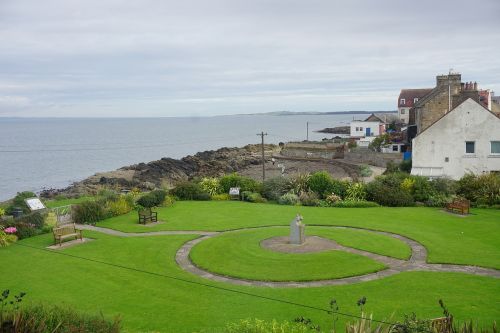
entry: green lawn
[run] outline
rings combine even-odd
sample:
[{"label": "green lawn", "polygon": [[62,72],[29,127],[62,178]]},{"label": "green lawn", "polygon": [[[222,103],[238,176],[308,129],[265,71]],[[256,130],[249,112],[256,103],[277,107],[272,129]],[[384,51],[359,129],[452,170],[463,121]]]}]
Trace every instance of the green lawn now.
[{"label": "green lawn", "polygon": [[[385,265],[363,256],[339,251],[327,251],[315,253],[303,253],[297,254],[283,253],[267,250],[260,247],[260,242],[265,239],[278,236],[286,236],[289,230],[283,227],[275,227],[226,233],[206,240],[196,245],[190,253],[190,257],[195,264],[204,269],[221,275],[254,280],[277,281],[303,281],[333,279],[371,273],[386,268]],[[321,231],[317,227],[312,233],[316,235],[322,235]]]},{"label": "green lawn", "polygon": [[158,209],[159,219],[167,222],[153,227],[146,227],[138,224],[136,212],[102,221],[98,226],[129,232],[145,232],[163,230],[196,230],[217,231],[259,226],[280,225],[288,225],[297,213],[303,214],[305,225],[330,225],[351,226],[391,232],[403,235],[422,243],[429,251],[428,262],[433,263],[450,263],[474,265],[500,269],[500,210],[484,209],[472,209],[473,215],[465,217],[453,215],[436,208],[413,207],[409,208],[392,208],[388,207],[370,208],[328,208],[245,203],[232,201],[220,202],[178,202],[172,207]]},{"label": "green lawn", "polygon": [[54,200],[50,200],[44,201],[44,205],[45,204],[47,208],[52,208],[66,206],[68,205],[81,203],[85,201],[92,200],[93,198],[94,197],[87,196],[83,196],[78,198],[73,198]]},{"label": "green lawn", "polygon": [[[363,296],[367,297],[366,311],[378,319],[390,318],[399,319],[405,313],[415,312],[424,319],[442,316],[437,301],[442,298],[458,320],[472,319],[481,325],[489,325],[500,317],[500,283],[499,279],[455,273],[411,272],[398,274],[379,280],[349,285],[316,288],[278,289],[238,286],[207,280],[184,271],[176,265],[174,257],[181,244],[197,237],[193,235],[182,235],[124,238],[86,231],[84,236],[96,238],[91,242],[59,252],[119,265],[114,266],[16,245],[0,249],[0,288],[27,292],[26,300],[69,304],[80,310],[95,313],[101,311],[108,316],[121,315],[126,332],[192,332],[207,328],[215,329],[230,321],[252,317],[264,319],[291,320],[299,316],[309,317],[325,329],[329,327],[329,317],[322,312],[272,300],[277,299],[326,309],[331,298],[336,298],[342,312],[359,313],[355,301]],[[419,208],[330,209],[250,204],[234,202],[178,202],[174,207],[162,209],[160,215],[167,223],[154,227],[137,227],[134,214],[98,224],[124,230],[151,231],[157,229],[220,230],[262,225],[288,224],[298,211],[303,215],[305,224],[336,225],[351,225],[395,232],[417,240],[427,247],[431,259],[435,262],[465,263],[495,267],[500,266],[500,211],[488,210],[473,210],[476,215],[463,218],[452,216],[435,209]],[[367,236],[335,235],[330,236],[340,243],[342,237],[353,246],[371,246],[374,252],[384,250],[376,239],[370,244],[359,240]],[[18,242],[42,249],[52,243],[52,236],[47,234]],[[404,255],[404,248],[400,248],[395,255]],[[349,319],[342,317],[339,326]]]}]

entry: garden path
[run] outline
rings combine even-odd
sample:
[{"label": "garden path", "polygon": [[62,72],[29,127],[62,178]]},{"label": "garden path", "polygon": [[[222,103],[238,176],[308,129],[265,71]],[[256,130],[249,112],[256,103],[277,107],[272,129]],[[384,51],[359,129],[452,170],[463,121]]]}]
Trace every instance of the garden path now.
[{"label": "garden path", "polygon": [[200,235],[196,239],[186,242],[176,253],[176,262],[184,270],[201,277],[215,281],[229,283],[237,285],[278,288],[315,287],[338,285],[344,285],[380,279],[389,276],[408,271],[456,272],[496,278],[500,278],[500,270],[469,265],[443,264],[433,264],[427,263],[427,250],[423,245],[402,235],[386,232],[367,229],[342,226],[321,226],[327,228],[358,229],[380,234],[398,239],[406,243],[411,249],[411,256],[409,260],[402,260],[336,244],[335,249],[368,257],[385,264],[388,268],[375,273],[337,279],[325,280],[293,282],[295,281],[277,282],[249,280],[215,274],[202,269],[194,265],[189,258],[189,253],[195,245],[209,238],[228,232],[251,230],[256,228],[243,228],[220,232],[198,231],[162,231],[138,233],[127,233],[111,229],[87,225],[76,225],[81,229],[99,232],[120,237],[144,237],[164,235]]}]

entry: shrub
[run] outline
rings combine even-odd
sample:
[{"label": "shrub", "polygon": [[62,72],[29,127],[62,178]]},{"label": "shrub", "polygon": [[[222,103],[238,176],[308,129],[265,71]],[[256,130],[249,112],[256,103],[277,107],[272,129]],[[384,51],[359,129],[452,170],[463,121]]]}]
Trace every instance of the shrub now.
[{"label": "shrub", "polygon": [[2,208],[0,206],[0,218],[6,214],[6,211]]},{"label": "shrub", "polygon": [[[1,225],[0,228],[0,247],[4,247],[8,246],[13,243],[17,241],[17,236],[11,233],[5,232],[5,231]],[[17,228],[13,227],[9,227],[11,228],[15,228],[15,231],[13,232],[17,232]],[[9,228],[7,228],[7,231],[9,231]],[[10,229],[11,231],[13,230],[11,229]],[[1,322],[0,324],[1,326]]]},{"label": "shrub", "polygon": [[[290,191],[296,194],[301,194],[299,193],[305,192],[309,190],[309,182],[311,175],[308,173],[301,173],[293,176],[290,180],[290,185],[289,192]],[[289,191],[286,191],[285,192],[281,194],[284,194]]]},{"label": "shrub", "polygon": [[448,196],[455,195],[457,191],[458,185],[456,181],[448,178],[442,177],[444,178],[436,178],[431,181],[431,185],[437,193],[440,193]]},{"label": "shrub", "polygon": [[360,200],[352,201],[345,200],[343,201],[338,201],[330,205],[333,207],[342,208],[362,208],[379,207],[379,205],[375,202],[368,201],[364,200]]},{"label": "shrub", "polygon": [[373,171],[371,169],[368,165],[361,165],[360,168],[360,175],[363,177],[368,177],[372,175],[373,173]]},{"label": "shrub", "polygon": [[286,193],[279,198],[278,203],[282,205],[298,205],[300,202],[299,198],[296,194],[292,193]]},{"label": "shrub", "polygon": [[[210,200],[210,194],[204,192],[200,185],[196,183],[185,181],[187,182],[182,182],[178,184],[175,188],[171,190],[171,194],[180,200]],[[209,199],[205,199],[207,195]]]},{"label": "shrub", "polygon": [[401,184],[406,176],[403,174],[396,173],[385,176],[380,176],[366,186],[368,200],[374,201],[383,206],[412,206],[414,202],[412,195],[401,188]]},{"label": "shrub", "polygon": [[487,174],[478,175],[468,174],[463,176],[458,182],[458,187],[457,194],[461,195],[477,205],[485,205],[490,206],[500,204],[500,175],[492,173],[485,173]]},{"label": "shrub", "polygon": [[404,172],[409,174],[411,172],[412,164],[412,160],[410,159],[406,160],[404,160],[400,163],[398,167],[401,172]]},{"label": "shrub", "polygon": [[392,161],[388,161],[386,165],[386,169],[383,174],[385,175],[393,173],[399,172],[399,165]]},{"label": "shrub", "polygon": [[257,203],[261,203],[265,202],[265,199],[259,194],[261,193],[247,191],[243,191],[241,194],[242,201],[243,200],[248,202]]},{"label": "shrub", "polygon": [[309,179],[307,183],[308,187],[311,191],[315,192],[322,197],[324,197],[332,192],[336,193],[332,186],[333,180],[329,173],[325,171],[321,171],[312,174]]},{"label": "shrub", "polygon": [[120,196],[117,200],[113,201],[108,201],[106,207],[107,211],[113,216],[117,216],[125,214],[129,212],[133,209],[133,205],[130,205],[130,202],[124,197],[126,196]]},{"label": "shrub", "polygon": [[318,206],[319,204],[319,199],[318,195],[315,192],[309,191],[305,192],[302,192],[299,196],[299,201],[305,206]]},{"label": "shrub", "polygon": [[42,213],[37,211],[38,212],[33,212],[29,214],[23,216],[17,219],[18,222],[20,222],[28,224],[38,229],[42,229],[44,225],[45,217],[46,213]]},{"label": "shrub", "polygon": [[349,187],[350,183],[349,181],[334,179],[332,179],[331,184],[331,193],[334,193],[338,195],[342,198],[344,198],[346,196],[347,188]]},{"label": "shrub", "polygon": [[415,180],[416,179],[408,177],[410,178],[405,178],[401,184],[400,185],[401,188],[405,191],[409,193],[413,193],[414,190]]},{"label": "shrub", "polygon": [[204,192],[208,193],[212,196],[216,195],[216,194],[220,193],[221,187],[218,179],[216,178],[203,178],[200,183],[201,188]]},{"label": "shrub", "polygon": [[223,194],[219,194],[213,195],[211,196],[211,200],[216,201],[226,201],[231,199],[231,196],[229,194],[225,194],[225,193]]},{"label": "shrub", "polygon": [[150,208],[155,207],[157,204],[157,200],[156,196],[155,196],[150,193],[148,193],[142,196],[137,200],[137,204],[143,207]]},{"label": "shrub", "polygon": [[432,195],[423,203],[427,206],[432,207],[444,207],[447,203],[451,202],[452,198],[444,194],[440,193],[437,193]]},{"label": "shrub", "polygon": [[365,200],[366,196],[366,192],[365,185],[362,183],[351,183],[347,188],[345,198],[345,200],[350,201],[361,201]]},{"label": "shrub", "polygon": [[284,194],[290,191],[292,187],[291,181],[283,177],[273,177],[275,178],[266,179],[263,183],[262,189],[262,193],[265,198],[269,200],[276,201]]},{"label": "shrub", "polygon": [[65,306],[53,306],[42,304],[36,304],[18,309],[14,315],[14,320],[13,324],[16,332],[58,332],[91,333],[116,333],[120,332],[120,319],[117,317],[112,321],[105,319],[102,314],[98,315],[92,315],[80,313],[69,307]]},{"label": "shrub", "polygon": [[233,174],[226,175],[220,178],[219,181],[221,188],[221,193],[229,193],[230,188],[235,187],[239,187],[241,192],[242,191],[261,192],[263,186],[258,182],[251,178],[242,176],[235,173],[231,173]]},{"label": "shrub", "polygon": [[36,197],[35,193],[27,191],[23,191],[25,192],[18,192],[16,196],[12,199],[12,204],[7,207],[6,212],[7,214],[12,215],[14,209],[17,208],[23,209],[22,210],[24,214],[29,214],[30,210],[25,201],[25,199]]},{"label": "shrub", "polygon": [[414,176],[413,179],[415,180],[413,188],[413,197],[415,201],[424,202],[426,202],[430,197],[435,195],[437,194],[434,188],[428,178],[419,176]]},{"label": "shrub", "polygon": [[320,333],[318,327],[314,326],[310,326],[303,322],[297,322],[291,323],[286,321],[282,322],[277,322],[276,320],[268,321],[261,320],[257,319],[248,319],[244,320],[241,320],[238,322],[228,324],[222,332],[225,333]]},{"label": "shrub", "polygon": [[115,201],[119,199],[119,197],[118,193],[112,190],[108,189],[102,189],[98,191],[98,196],[99,198],[106,202]]},{"label": "shrub", "polygon": [[168,207],[172,206],[175,202],[175,198],[169,195],[167,195],[161,204],[162,207]]},{"label": "shrub", "polygon": [[72,206],[73,211],[72,214],[74,222],[80,224],[93,224],[108,217],[109,216],[102,201],[90,200]]},{"label": "shrub", "polygon": [[332,193],[326,197],[326,202],[330,205],[332,205],[337,202],[342,200],[342,198],[338,195],[334,193]]}]

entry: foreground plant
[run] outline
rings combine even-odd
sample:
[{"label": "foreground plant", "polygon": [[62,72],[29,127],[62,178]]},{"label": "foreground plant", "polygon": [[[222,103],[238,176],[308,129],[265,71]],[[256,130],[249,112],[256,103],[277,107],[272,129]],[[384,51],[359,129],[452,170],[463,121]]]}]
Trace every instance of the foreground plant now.
[{"label": "foreground plant", "polygon": [[17,237],[15,234],[18,230],[14,227],[9,227],[4,230],[2,226],[0,226],[0,247],[5,247],[17,241]]}]

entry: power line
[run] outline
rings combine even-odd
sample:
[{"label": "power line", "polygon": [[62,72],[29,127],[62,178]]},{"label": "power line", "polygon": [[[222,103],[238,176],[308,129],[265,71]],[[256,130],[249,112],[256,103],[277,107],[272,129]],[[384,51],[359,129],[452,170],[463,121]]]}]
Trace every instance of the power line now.
[{"label": "power line", "polygon": [[399,324],[380,320],[374,319],[348,313],[340,312],[300,303],[251,293],[247,292],[223,287],[200,282],[193,281],[173,276],[139,269],[89,258],[74,255],[66,253],[53,251],[49,249],[37,247],[25,244],[18,243],[14,243],[15,245],[50,253],[64,256],[72,258],[101,264],[117,268],[136,272],[169,279],[219,290],[266,300],[313,310],[322,312],[328,314],[335,314],[347,317],[367,320],[378,323],[390,325],[394,326]]}]

